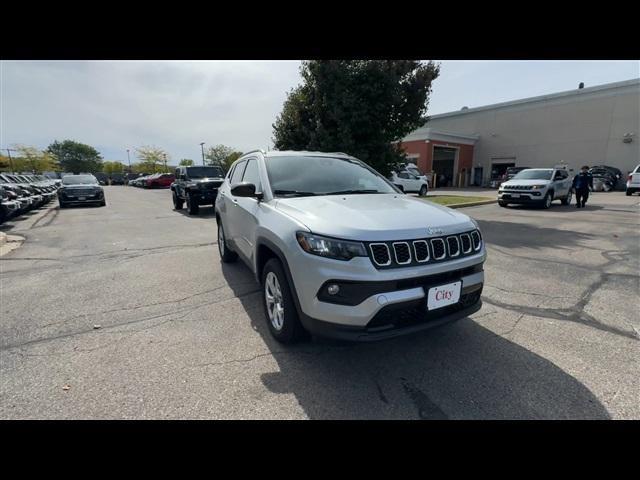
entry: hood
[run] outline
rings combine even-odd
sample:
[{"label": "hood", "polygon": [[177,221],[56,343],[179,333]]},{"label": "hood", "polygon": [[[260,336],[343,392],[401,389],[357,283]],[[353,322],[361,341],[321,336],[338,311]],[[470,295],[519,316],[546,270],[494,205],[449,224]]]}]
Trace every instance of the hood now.
[{"label": "hood", "polygon": [[208,178],[203,178],[191,179],[189,180],[195,183],[214,182],[220,182],[224,181],[224,178],[220,177],[206,177]]},{"label": "hood", "polygon": [[[360,194],[356,195],[339,195],[277,199],[275,208],[302,223],[310,230],[315,233],[339,238],[366,241],[402,240],[457,233],[475,228],[469,217],[454,210],[410,196],[398,194]],[[429,232],[429,227],[443,230],[440,232]]]},{"label": "hood", "polygon": [[510,186],[517,185],[522,186],[543,185],[551,183],[551,180],[535,179],[530,180],[524,179],[521,180],[517,179],[511,179],[502,183],[502,186]]}]

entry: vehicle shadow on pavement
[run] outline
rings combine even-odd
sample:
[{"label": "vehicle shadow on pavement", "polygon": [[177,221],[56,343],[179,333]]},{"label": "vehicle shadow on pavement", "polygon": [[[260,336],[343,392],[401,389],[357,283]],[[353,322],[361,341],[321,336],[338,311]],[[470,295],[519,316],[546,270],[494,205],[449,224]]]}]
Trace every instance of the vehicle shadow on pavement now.
[{"label": "vehicle shadow on pavement", "polygon": [[179,210],[172,210],[183,215],[186,217],[195,218],[205,218],[209,219],[211,218],[215,218],[215,210],[213,206],[207,207],[201,206],[199,209],[199,213],[195,215],[190,215],[185,207]]},{"label": "vehicle shadow on pavement", "polygon": [[595,239],[594,235],[573,231],[542,227],[529,223],[506,222],[490,220],[482,220],[478,220],[485,241],[488,245],[511,248],[517,248],[525,246],[534,249],[551,248],[560,249],[580,246],[583,242]]},{"label": "vehicle shadow on pavement", "polygon": [[[577,209],[575,203],[571,203],[573,204],[567,206],[561,205],[554,205],[546,212],[555,213],[579,213],[585,210],[587,211],[592,210],[590,211],[600,210],[604,208],[602,205],[595,205],[587,204],[584,209]],[[529,205],[520,205],[512,204],[504,210],[524,211],[528,210],[537,211],[546,211],[539,208]]]},{"label": "vehicle shadow on pavement", "polygon": [[590,390],[550,361],[490,331],[469,318],[417,334],[376,343],[354,344],[317,339],[289,347],[280,344],[271,337],[264,317],[261,294],[246,295],[246,288],[235,290],[233,285],[245,284],[253,278],[249,270],[240,262],[222,267],[223,274],[241,302],[254,330],[259,333],[278,364],[278,371],[260,374],[263,384],[271,393],[293,395],[307,416],[312,419],[610,419],[608,412]]}]

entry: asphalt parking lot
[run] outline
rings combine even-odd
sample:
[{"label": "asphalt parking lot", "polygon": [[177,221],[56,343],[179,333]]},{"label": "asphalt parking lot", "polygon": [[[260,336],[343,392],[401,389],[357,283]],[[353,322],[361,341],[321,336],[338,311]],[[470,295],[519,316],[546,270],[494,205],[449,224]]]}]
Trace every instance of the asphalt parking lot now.
[{"label": "asphalt parking lot", "polygon": [[584,211],[555,204],[550,211],[482,205],[461,210],[479,220],[488,248],[483,309],[471,317],[418,335],[372,344],[347,344],[318,340],[287,349],[271,339],[263,316],[258,286],[244,264],[223,265],[219,261],[213,210],[204,206],[198,218],[172,210],[169,191],[105,186],[108,207],[59,209],[55,204],[18,222],[7,222],[1,230],[27,238],[23,246],[1,258],[0,418],[7,419],[185,419],[640,419],[640,196],[625,197],[624,193],[595,193]]}]

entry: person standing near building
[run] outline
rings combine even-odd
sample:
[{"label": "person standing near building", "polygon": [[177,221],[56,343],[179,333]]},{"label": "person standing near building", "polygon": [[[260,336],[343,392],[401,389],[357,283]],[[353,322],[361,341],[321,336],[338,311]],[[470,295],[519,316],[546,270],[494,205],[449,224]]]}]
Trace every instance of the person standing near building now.
[{"label": "person standing near building", "polygon": [[574,176],[572,187],[576,197],[576,208],[584,208],[586,204],[589,194],[589,190],[593,191],[593,178],[589,171],[589,166],[582,166],[581,172]]}]

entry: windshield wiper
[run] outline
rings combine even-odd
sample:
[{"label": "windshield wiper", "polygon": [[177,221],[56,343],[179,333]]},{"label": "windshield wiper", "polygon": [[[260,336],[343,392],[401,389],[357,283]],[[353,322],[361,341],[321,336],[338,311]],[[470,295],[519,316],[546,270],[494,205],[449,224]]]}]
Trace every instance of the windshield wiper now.
[{"label": "windshield wiper", "polygon": [[281,195],[302,196],[315,196],[316,194],[317,193],[311,192],[300,191],[294,190],[278,190],[278,189],[273,191],[274,195]]},{"label": "windshield wiper", "polygon": [[363,194],[384,193],[374,189],[360,189],[358,190],[345,190],[341,191],[329,192],[325,193],[325,195],[331,195],[352,194]]}]

